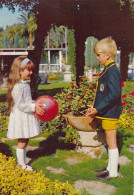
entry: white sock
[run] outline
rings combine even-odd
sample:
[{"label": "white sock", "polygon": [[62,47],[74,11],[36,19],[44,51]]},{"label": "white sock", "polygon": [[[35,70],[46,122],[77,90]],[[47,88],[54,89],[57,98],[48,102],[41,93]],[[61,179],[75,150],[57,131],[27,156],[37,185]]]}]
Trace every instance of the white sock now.
[{"label": "white sock", "polygon": [[109,172],[110,168],[110,159],[109,148],[108,149],[108,164],[107,169]]},{"label": "white sock", "polygon": [[118,167],[119,155],[118,148],[114,149],[109,149],[110,164],[110,166],[109,173],[110,177],[117,177],[118,175]]},{"label": "white sock", "polygon": [[18,148],[17,147],[16,152],[18,163],[19,164],[23,166],[21,167],[26,167],[25,159],[24,155],[25,156],[24,152],[25,153],[24,149],[20,149]]},{"label": "white sock", "polygon": [[24,150],[24,159],[26,165],[26,159],[27,147],[25,147]]}]

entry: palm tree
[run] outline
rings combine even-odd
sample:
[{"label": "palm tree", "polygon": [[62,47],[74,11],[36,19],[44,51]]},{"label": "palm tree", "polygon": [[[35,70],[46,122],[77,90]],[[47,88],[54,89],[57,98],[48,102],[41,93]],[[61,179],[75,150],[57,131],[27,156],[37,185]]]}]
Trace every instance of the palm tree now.
[{"label": "palm tree", "polygon": [[23,34],[23,28],[22,30],[21,25],[17,24],[10,26],[5,30],[6,31],[1,32],[1,37],[0,38],[2,42],[3,42],[6,35],[8,36],[9,43],[9,47],[13,47],[14,45],[14,41],[16,34],[20,40]]},{"label": "palm tree", "polygon": [[[52,48],[56,48],[63,47],[63,44],[65,44],[65,31],[66,27],[65,26],[61,26],[57,27],[55,24],[53,27],[53,24],[49,32],[48,33],[48,37],[46,37],[44,43],[46,48],[47,45]],[[49,45],[48,43],[49,41]]]},{"label": "palm tree", "polygon": [[29,47],[32,48],[33,38],[33,33],[36,31],[37,27],[35,14],[33,13],[22,12],[22,14],[21,14],[19,19],[20,19],[22,27],[23,25],[23,30],[24,32],[28,32],[29,34]]}]

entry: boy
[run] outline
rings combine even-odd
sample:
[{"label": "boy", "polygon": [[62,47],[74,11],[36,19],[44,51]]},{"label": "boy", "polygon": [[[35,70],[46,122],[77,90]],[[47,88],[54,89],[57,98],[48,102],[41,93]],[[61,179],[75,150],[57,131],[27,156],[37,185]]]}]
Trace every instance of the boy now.
[{"label": "boy", "polygon": [[102,126],[105,131],[107,144],[108,144],[108,159],[109,157],[107,169],[105,168],[101,170],[94,171],[100,174],[96,176],[97,179],[101,179],[108,180],[114,177],[114,178],[118,177],[118,168],[119,152],[118,152],[116,136],[117,130],[117,125],[119,117],[121,113],[121,78],[120,73],[118,69],[114,60],[115,57],[117,52],[117,47],[115,42],[111,37],[107,37],[97,42],[95,46],[94,50],[97,56],[97,60],[103,65],[104,65],[104,69],[98,79],[98,82],[96,95],[93,107],[88,109],[86,115],[89,116],[94,116],[100,120],[102,124]]}]

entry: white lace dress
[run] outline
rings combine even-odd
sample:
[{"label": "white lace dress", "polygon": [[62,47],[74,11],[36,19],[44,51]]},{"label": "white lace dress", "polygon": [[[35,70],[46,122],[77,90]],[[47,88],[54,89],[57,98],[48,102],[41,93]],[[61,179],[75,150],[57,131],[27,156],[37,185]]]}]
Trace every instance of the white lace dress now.
[{"label": "white lace dress", "polygon": [[29,84],[25,81],[20,80],[20,82],[15,85],[13,89],[12,94],[14,102],[14,105],[11,112],[9,120],[8,128],[7,137],[11,139],[26,138],[30,138],[40,134],[41,131],[38,120],[36,119],[34,115],[35,109],[35,104],[32,99],[31,96],[31,90]]}]

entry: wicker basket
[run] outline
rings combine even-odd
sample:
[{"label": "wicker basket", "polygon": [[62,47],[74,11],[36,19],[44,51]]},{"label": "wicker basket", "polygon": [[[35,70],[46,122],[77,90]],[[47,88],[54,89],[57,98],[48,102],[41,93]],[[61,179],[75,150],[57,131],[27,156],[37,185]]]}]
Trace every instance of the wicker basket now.
[{"label": "wicker basket", "polygon": [[63,116],[70,125],[75,128],[79,130],[80,131],[96,131],[96,127],[98,123],[98,120],[96,118],[88,117],[82,117],[84,116],[79,117],[70,115],[63,115]]}]

